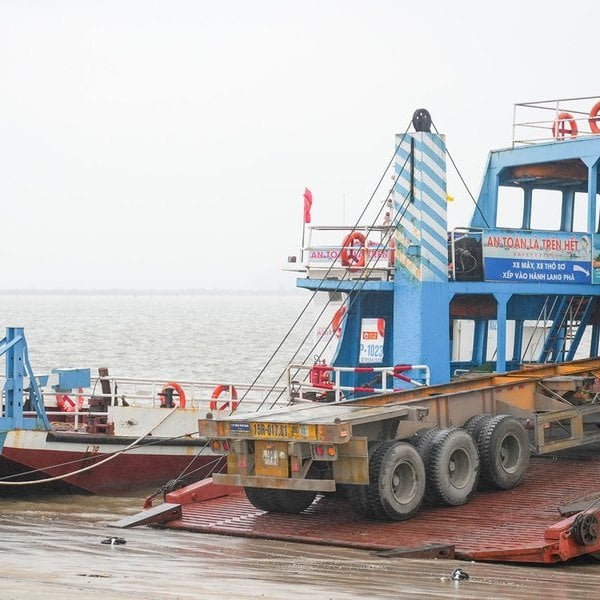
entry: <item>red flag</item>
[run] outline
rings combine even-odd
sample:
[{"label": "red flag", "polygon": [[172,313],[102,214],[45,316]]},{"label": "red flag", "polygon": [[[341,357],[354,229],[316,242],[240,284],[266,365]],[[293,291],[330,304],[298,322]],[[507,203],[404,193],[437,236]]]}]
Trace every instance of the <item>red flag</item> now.
[{"label": "red flag", "polygon": [[307,188],[305,188],[304,197],[304,223],[310,223],[311,221],[312,194],[312,192]]}]

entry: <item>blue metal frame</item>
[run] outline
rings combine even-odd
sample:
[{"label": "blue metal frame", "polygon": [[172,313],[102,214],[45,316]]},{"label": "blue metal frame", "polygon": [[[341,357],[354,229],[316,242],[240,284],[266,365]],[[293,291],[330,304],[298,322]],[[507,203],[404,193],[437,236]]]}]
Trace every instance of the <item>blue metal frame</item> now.
[{"label": "blue metal frame", "polygon": [[[6,379],[4,389],[4,402],[3,413],[0,417],[0,431],[4,432],[16,429],[43,429],[48,431],[51,427],[43,403],[43,399],[29,360],[28,351],[23,328],[7,327],[5,337],[0,342],[0,355],[5,355],[5,367]],[[27,377],[28,391],[32,409],[36,412],[36,417],[24,417],[24,393],[25,377]]]}]

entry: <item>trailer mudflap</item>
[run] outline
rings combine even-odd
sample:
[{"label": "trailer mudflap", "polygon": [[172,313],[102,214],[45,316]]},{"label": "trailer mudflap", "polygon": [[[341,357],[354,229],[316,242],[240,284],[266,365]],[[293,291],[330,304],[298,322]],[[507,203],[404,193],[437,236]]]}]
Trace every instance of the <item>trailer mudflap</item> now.
[{"label": "trailer mudflap", "polygon": [[244,476],[232,474],[213,473],[213,481],[219,484],[249,487],[280,489],[289,489],[303,491],[332,492],[336,490],[336,484],[334,480],[318,479],[300,479],[284,477],[254,476]]},{"label": "trailer mudflap", "polygon": [[339,483],[356,484],[360,484],[364,485],[369,484],[368,437],[353,437],[347,444],[339,445],[338,448],[339,455],[337,460],[332,463],[333,473],[334,480]]}]

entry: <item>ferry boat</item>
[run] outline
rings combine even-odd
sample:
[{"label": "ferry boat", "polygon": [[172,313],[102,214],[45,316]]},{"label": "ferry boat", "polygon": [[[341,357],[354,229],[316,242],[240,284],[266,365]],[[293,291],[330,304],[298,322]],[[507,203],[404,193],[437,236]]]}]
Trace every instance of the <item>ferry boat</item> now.
[{"label": "ferry boat", "polygon": [[[287,266],[302,273],[296,285],[326,298],[317,327],[321,333],[309,358],[289,365],[285,386],[245,387],[235,412],[293,404],[324,405],[390,393],[407,388],[442,384],[483,371],[502,373],[534,363],[558,363],[584,356],[597,357],[600,338],[600,237],[598,233],[598,163],[600,159],[600,97],[522,103],[516,106],[511,147],[491,152],[470,225],[447,232],[446,137],[432,130],[431,115],[424,109],[415,112],[411,129],[397,135],[389,173],[394,180],[391,192],[380,200],[368,224],[321,226],[310,224],[312,196],[305,191],[304,236],[302,251]],[[118,405],[124,383],[119,380],[119,393],[109,388],[101,396],[111,400],[97,415],[94,393],[83,403],[89,413],[76,417],[66,430],[50,422],[33,387],[34,416],[24,415],[12,359],[8,361],[1,435],[3,470],[42,469],[49,480],[55,477],[92,492],[116,492],[136,484],[154,484],[204,465],[209,473],[228,448],[206,446],[206,440],[188,441],[187,435],[198,431],[193,423],[211,409],[210,386],[201,403],[193,403],[194,393],[187,391],[188,405],[165,410],[158,401],[178,391],[170,382],[160,382],[147,399],[151,406],[130,406],[136,392],[125,394],[127,406]],[[56,385],[72,400],[83,386],[73,381]],[[4,346],[14,352],[13,340],[24,337],[22,331],[10,330]],[[581,402],[592,402],[594,396],[578,394]],[[233,412],[233,397],[221,415]],[[231,391],[231,384],[211,388]],[[35,377],[29,372],[29,385],[34,387]],[[111,460],[88,469],[112,455]]]},{"label": "ferry boat", "polygon": [[155,380],[110,376],[107,368],[99,368],[97,378],[92,378],[90,369],[57,369],[47,375],[34,375],[29,361],[24,329],[7,327],[6,336],[0,343],[0,353],[5,359],[6,371],[3,383],[3,400],[0,413],[0,494],[28,490],[37,491],[40,486],[55,490],[111,495],[159,487],[163,490],[173,489],[206,477],[223,466],[222,457],[215,455],[198,433],[197,418],[208,410],[236,409],[238,394],[248,396],[245,408],[252,408],[264,397],[264,388],[255,386],[250,395],[244,385],[234,383]]},{"label": "ferry boat", "polygon": [[[289,267],[302,273],[296,284],[316,294],[324,293],[337,305],[314,348],[319,348],[313,361],[289,365],[287,395],[258,414],[205,414],[198,426],[215,452],[227,456],[226,471],[213,475],[213,483],[199,483],[165,495],[166,505],[122,521],[118,526],[153,523],[172,528],[302,541],[315,541],[383,548],[405,543],[428,523],[428,536],[439,542],[451,528],[464,547],[459,556],[472,559],[553,562],[600,551],[600,489],[591,494],[571,472],[600,472],[600,461],[594,447],[600,440],[600,357],[600,225],[599,220],[600,96],[516,104],[511,147],[491,152],[469,226],[447,231],[446,139],[433,125],[428,110],[415,111],[411,128],[396,137],[391,165],[393,190],[382,199],[370,222],[349,226],[309,226],[300,256],[291,258]],[[318,538],[294,516],[306,510],[316,516],[324,538]],[[367,525],[359,518],[396,521],[385,544],[386,528]],[[331,491],[345,498],[346,510],[325,508]],[[505,495],[496,503],[493,494],[474,495],[480,483]],[[336,343],[331,360],[323,360],[326,334]],[[467,520],[449,528],[448,506]],[[305,226],[311,222],[312,195],[305,191]],[[532,506],[541,506],[536,532],[530,532]],[[530,455],[556,456],[557,462],[534,458],[536,468],[529,471]],[[553,512],[561,503],[568,518],[558,523]],[[501,526],[509,519],[514,527],[506,537]],[[480,545],[482,519],[491,520]],[[516,511],[525,508],[522,522],[514,523]],[[587,454],[585,463],[577,462],[579,450]],[[586,492],[587,496],[576,505],[571,501]],[[529,494],[518,494],[522,482]]]}]

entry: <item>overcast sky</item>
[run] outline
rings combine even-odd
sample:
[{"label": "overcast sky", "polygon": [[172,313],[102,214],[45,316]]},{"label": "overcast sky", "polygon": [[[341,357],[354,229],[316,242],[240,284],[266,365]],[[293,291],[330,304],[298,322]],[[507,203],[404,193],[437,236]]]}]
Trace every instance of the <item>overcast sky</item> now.
[{"label": "overcast sky", "polygon": [[[0,288],[72,288],[183,289],[196,288],[293,289],[295,276],[281,271],[287,256],[298,253],[302,227],[302,196],[305,186],[314,191],[313,220],[314,224],[351,224],[370,195],[394,148],[394,134],[404,132],[415,108],[427,107],[473,193],[478,192],[488,150],[510,145],[513,103],[600,94],[597,60],[600,5],[597,1],[506,1],[494,4],[469,1],[332,0],[274,1],[52,1],[0,0],[0,216],[2,252]],[[450,173],[451,223],[467,224],[473,204]]]}]

